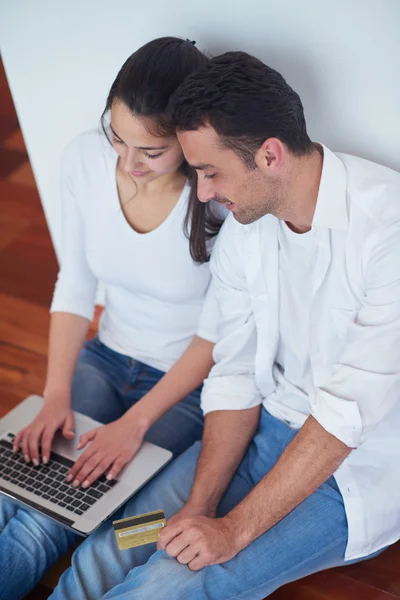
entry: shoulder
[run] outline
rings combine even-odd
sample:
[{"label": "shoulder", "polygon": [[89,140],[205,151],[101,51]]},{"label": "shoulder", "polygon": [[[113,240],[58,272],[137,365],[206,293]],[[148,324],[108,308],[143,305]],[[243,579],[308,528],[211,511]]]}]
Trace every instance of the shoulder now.
[{"label": "shoulder", "polygon": [[109,160],[112,156],[114,151],[106,136],[100,128],[83,132],[70,141],[62,153],[62,169],[69,172],[78,171],[83,168],[87,168],[88,164],[93,165],[101,161]]},{"label": "shoulder", "polygon": [[241,280],[244,276],[245,272],[246,254],[246,246],[249,240],[249,236],[257,235],[258,231],[258,223],[256,222],[249,225],[243,225],[236,221],[233,215],[229,214],[225,220],[219,233],[212,252],[210,265],[213,275],[218,277],[225,273],[229,273],[231,276]]},{"label": "shoulder", "polygon": [[228,214],[222,226],[220,231],[215,245],[217,250],[224,249],[225,247],[229,247],[233,244],[237,249],[237,245],[242,243],[247,232],[249,227],[241,224],[234,218],[233,214]]},{"label": "shoulder", "polygon": [[350,211],[358,218],[369,222],[372,228],[385,227],[400,219],[400,173],[384,166],[362,158],[346,154],[337,154],[346,169],[348,202]]}]

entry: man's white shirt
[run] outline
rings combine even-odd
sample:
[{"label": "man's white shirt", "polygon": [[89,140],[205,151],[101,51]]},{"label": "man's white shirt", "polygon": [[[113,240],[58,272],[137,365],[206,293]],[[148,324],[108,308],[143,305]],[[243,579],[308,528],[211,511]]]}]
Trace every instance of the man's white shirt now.
[{"label": "man's white shirt", "polygon": [[303,236],[293,233],[271,214],[249,225],[241,225],[231,216],[226,220],[215,246],[211,262],[213,281],[207,306],[219,309],[219,335],[214,351],[215,364],[203,388],[202,406],[205,413],[215,410],[246,409],[262,403],[271,414],[299,429],[310,414],[331,434],[354,449],[334,475],[344,500],[349,529],[346,561],[368,555],[400,538],[400,174],[357,157],[334,153],[324,147],[324,161],[317,203],[311,231]]}]

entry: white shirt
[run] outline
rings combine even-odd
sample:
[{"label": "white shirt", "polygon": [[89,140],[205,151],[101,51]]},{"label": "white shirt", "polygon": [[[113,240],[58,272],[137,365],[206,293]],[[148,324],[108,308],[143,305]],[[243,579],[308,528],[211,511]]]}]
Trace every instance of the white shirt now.
[{"label": "white shirt", "polygon": [[128,223],[120,206],[116,182],[117,155],[105,136],[98,131],[91,131],[81,135],[72,142],[65,151],[62,168],[63,220],[63,237],[61,266],[50,312],[68,312],[92,319],[98,280],[105,284],[105,309],[101,319],[99,334],[100,340],[110,348],[165,372],[171,367],[187,348],[195,333],[206,339],[213,340],[214,330],[208,330],[199,324],[205,293],[209,284],[210,276],[208,264],[199,265],[192,260],[183,227],[190,187],[185,187],[177,203],[165,221],[153,231],[145,234],[137,233]]},{"label": "white shirt", "polygon": [[[400,539],[400,175],[392,170],[352,156],[333,153],[324,147],[324,161],[312,232],[316,244],[315,269],[308,277],[312,292],[309,314],[309,354],[313,385],[308,391],[307,414],[311,414],[325,429],[354,450],[334,474],[343,497],[349,528],[346,560],[367,555]],[[279,238],[279,220],[269,215],[245,227],[228,216],[217,241],[212,258],[216,304],[220,310],[219,340],[214,349],[215,364],[203,388],[202,405],[205,413],[219,409],[245,409],[262,403],[267,410],[277,413],[276,360],[280,341]],[[303,404],[297,412],[282,394],[279,399],[279,418],[299,428],[304,421]],[[295,346],[302,342],[293,323],[292,334]]]},{"label": "white shirt", "polygon": [[316,254],[318,250],[312,231],[301,234],[294,233],[284,222],[279,222],[278,234],[279,254],[279,343],[273,373],[276,383],[276,390],[268,396],[268,410],[273,416],[285,420],[292,426],[303,423],[309,414],[308,395],[313,387],[309,342],[310,313],[312,300],[312,281],[316,266]]}]

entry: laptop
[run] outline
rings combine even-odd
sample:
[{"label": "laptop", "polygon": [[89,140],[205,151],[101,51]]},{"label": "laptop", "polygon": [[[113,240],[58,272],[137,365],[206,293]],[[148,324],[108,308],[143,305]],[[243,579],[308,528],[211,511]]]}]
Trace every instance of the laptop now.
[{"label": "laptop", "polygon": [[173,453],[146,441],[134,458],[124,468],[116,480],[108,481],[104,475],[87,489],[75,488],[65,481],[66,474],[83,451],[77,451],[76,446],[80,436],[84,433],[101,424],[96,421],[75,411],[75,440],[66,440],[58,431],[54,439],[50,459],[47,465],[40,464],[37,468],[31,463],[26,463],[21,452],[12,453],[13,441],[16,433],[31,423],[43,406],[43,397],[31,395],[0,420],[0,493],[10,499],[43,514],[65,527],[83,536],[87,536],[97,528],[134,494],[162,469],[172,458]]}]

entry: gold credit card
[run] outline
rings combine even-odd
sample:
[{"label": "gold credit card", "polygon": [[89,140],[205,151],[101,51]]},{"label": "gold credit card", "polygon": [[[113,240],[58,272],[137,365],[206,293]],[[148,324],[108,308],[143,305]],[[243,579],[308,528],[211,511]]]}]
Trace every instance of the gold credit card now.
[{"label": "gold credit card", "polygon": [[123,550],[139,546],[158,541],[159,532],[166,526],[166,521],[164,511],[160,510],[118,520],[113,522],[114,531],[119,549]]}]

